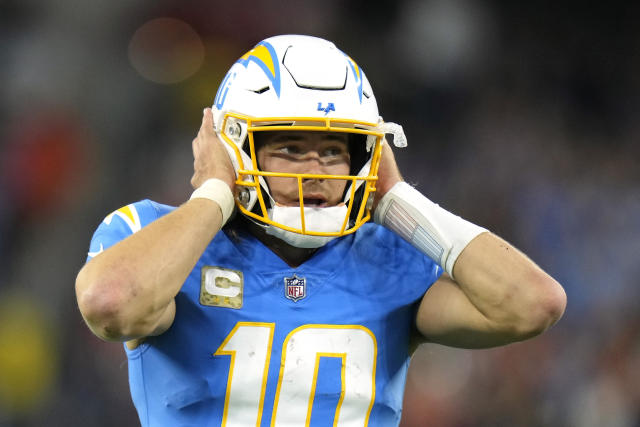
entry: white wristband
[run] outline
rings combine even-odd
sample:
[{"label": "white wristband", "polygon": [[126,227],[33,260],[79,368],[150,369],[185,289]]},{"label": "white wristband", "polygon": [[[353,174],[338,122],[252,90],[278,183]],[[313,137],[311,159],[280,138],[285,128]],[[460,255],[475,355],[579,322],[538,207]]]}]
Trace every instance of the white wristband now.
[{"label": "white wristband", "polygon": [[431,201],[410,185],[404,182],[398,182],[383,197],[376,208],[374,216],[374,221],[392,230],[423,253],[435,261],[452,277],[453,267],[459,255],[472,239],[487,230],[447,211]]},{"label": "white wristband", "polygon": [[225,182],[219,179],[213,178],[207,180],[191,194],[190,199],[199,198],[203,198],[211,200],[217,203],[220,207],[222,214],[222,225],[225,224],[231,215],[235,206],[234,198],[231,190]]}]

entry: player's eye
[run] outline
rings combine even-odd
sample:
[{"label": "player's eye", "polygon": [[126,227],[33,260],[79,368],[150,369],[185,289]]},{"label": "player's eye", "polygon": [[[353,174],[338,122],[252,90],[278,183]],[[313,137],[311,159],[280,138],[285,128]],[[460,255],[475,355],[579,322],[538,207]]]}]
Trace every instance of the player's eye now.
[{"label": "player's eye", "polygon": [[303,152],[302,151],[296,144],[284,144],[279,146],[275,147],[275,151],[278,153],[292,156],[299,155]]},{"label": "player's eye", "polygon": [[329,157],[333,157],[342,155],[346,153],[346,148],[342,146],[332,146],[325,148],[322,152],[322,156]]}]

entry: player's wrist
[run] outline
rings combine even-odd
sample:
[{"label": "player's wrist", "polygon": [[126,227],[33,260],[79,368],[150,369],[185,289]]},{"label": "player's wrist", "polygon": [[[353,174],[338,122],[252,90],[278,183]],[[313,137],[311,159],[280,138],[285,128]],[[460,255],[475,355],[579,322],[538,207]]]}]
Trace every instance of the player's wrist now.
[{"label": "player's wrist", "polygon": [[221,179],[211,178],[204,181],[191,195],[190,199],[203,198],[216,202],[220,207],[222,215],[222,225],[224,225],[228,220],[233,212],[235,205],[233,194],[228,184]]},{"label": "player's wrist", "polygon": [[487,230],[468,221],[442,208],[430,200],[406,182],[398,182],[382,197],[374,213],[374,221],[388,228],[398,234],[423,253],[438,263],[447,273],[453,277],[453,268],[458,257],[464,248],[477,236]]}]

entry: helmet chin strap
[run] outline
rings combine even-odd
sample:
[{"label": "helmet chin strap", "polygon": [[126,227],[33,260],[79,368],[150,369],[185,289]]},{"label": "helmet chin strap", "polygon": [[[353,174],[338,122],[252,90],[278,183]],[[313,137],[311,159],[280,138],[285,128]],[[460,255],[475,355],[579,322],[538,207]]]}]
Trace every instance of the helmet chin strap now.
[{"label": "helmet chin strap", "polygon": [[[343,204],[337,206],[322,208],[304,207],[305,229],[317,232],[340,232],[347,213],[347,206]],[[274,226],[268,225],[266,228],[266,233],[282,240],[292,246],[300,248],[318,248],[326,244],[338,236],[325,236],[305,235],[293,232]],[[276,206],[269,210],[269,216],[274,221],[296,229],[301,229],[300,207]]]}]

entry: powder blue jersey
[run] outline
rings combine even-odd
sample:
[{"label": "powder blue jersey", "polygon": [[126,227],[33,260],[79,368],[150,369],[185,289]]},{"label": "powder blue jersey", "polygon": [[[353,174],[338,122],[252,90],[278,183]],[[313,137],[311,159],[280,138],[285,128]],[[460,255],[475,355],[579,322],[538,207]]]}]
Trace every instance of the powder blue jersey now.
[{"label": "powder blue jersey", "polygon": [[[239,230],[219,232],[208,246],[176,297],[176,315],[173,325],[161,336],[149,337],[135,350],[125,349],[128,359],[131,394],[143,426],[374,426],[387,427],[399,424],[408,362],[409,339],[417,302],[441,273],[441,268],[393,233],[370,222],[353,234],[331,241],[298,268],[292,268],[249,233]],[[89,254],[90,258],[175,208],[145,200],[122,208],[107,216],[94,234]]]}]

